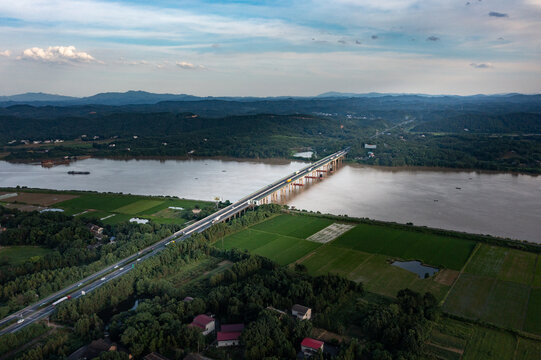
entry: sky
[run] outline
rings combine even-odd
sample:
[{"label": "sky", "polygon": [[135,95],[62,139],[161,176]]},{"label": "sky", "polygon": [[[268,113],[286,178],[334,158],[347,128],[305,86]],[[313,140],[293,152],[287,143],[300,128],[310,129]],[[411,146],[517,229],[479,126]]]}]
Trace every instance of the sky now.
[{"label": "sky", "polygon": [[311,96],[330,91],[363,93],[370,92],[449,94],[541,93],[541,0],[264,0],[260,1],[126,0],[112,1],[92,0],[0,0],[0,96],[29,92],[43,92],[74,96],[86,96],[101,92],[139,90],[161,93],[182,93],[203,96]]}]

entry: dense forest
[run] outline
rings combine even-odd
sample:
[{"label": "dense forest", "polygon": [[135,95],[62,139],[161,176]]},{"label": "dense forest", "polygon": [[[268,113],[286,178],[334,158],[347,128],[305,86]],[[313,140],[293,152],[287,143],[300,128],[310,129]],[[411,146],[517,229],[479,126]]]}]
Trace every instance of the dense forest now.
[{"label": "dense forest", "polygon": [[[320,157],[347,146],[352,147],[348,160],[369,164],[388,166],[430,166],[541,173],[541,101],[539,97],[518,95],[503,97],[449,97],[387,96],[372,98],[293,99],[245,101],[210,100],[163,102],[152,105],[132,105],[116,106],[96,105],[35,107],[21,104],[0,109],[0,140],[6,160],[35,160],[85,155],[121,158],[150,156],[167,157],[199,157],[226,156],[240,158],[289,158],[296,149],[311,149]],[[21,140],[33,141],[60,140],[65,142],[22,145]],[[378,145],[372,156],[364,146],[367,143]]]}]

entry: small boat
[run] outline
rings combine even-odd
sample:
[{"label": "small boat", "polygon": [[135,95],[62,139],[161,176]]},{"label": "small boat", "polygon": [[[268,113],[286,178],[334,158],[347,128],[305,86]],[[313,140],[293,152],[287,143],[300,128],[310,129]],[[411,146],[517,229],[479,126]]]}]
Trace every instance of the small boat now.
[{"label": "small boat", "polygon": [[68,171],[68,174],[73,175],[87,175],[91,173],[88,171]]}]

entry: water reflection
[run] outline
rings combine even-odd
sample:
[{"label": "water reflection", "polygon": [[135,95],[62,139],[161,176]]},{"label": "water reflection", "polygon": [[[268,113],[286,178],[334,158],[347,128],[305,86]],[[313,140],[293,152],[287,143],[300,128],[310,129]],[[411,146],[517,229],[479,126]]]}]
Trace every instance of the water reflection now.
[{"label": "water reflection", "polygon": [[418,277],[423,279],[432,276],[440,270],[440,269],[424,265],[418,261],[395,261],[390,265],[396,266],[403,269],[414,273],[418,275]]},{"label": "water reflection", "polygon": [[[352,166],[346,165],[330,177],[322,181],[313,178],[302,186],[294,186],[284,201],[295,208],[338,214],[420,225],[477,233],[481,233],[532,241],[541,243],[541,212],[539,206],[541,202],[541,178],[526,175],[492,174],[464,171],[453,171],[385,169]],[[23,186],[65,190],[91,190],[103,192],[118,192],[149,195],[169,195],[195,199],[212,200],[217,197],[234,201],[280,178],[292,173],[306,165],[302,162],[265,163],[252,161],[206,160],[133,160],[87,159],[70,164],[48,168],[25,164],[12,164],[0,160],[0,186]],[[67,174],[67,170],[91,172],[88,176],[72,176]]]}]

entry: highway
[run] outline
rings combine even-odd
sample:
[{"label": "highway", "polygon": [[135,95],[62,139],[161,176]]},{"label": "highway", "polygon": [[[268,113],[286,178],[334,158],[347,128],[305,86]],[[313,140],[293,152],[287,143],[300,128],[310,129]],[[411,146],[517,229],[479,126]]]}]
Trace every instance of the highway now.
[{"label": "highway", "polygon": [[57,300],[69,296],[71,300],[85,295],[108,282],[131,271],[135,264],[161,251],[174,240],[181,241],[189,237],[193,234],[202,232],[216,223],[223,221],[252,206],[259,200],[265,198],[281,188],[310,173],[316,169],[340,157],[346,155],[349,149],[347,148],[317,161],[305,167],[290,175],[278,180],[226,207],[190,225],[162,240],[89,276],[39,301],[0,320],[0,336],[7,333],[13,333],[35,322],[48,316],[54,312],[55,307],[52,303]]}]

